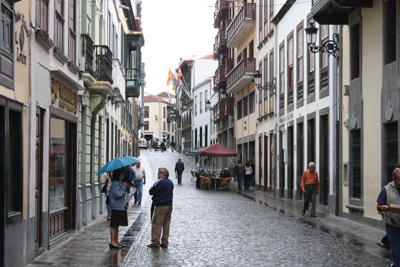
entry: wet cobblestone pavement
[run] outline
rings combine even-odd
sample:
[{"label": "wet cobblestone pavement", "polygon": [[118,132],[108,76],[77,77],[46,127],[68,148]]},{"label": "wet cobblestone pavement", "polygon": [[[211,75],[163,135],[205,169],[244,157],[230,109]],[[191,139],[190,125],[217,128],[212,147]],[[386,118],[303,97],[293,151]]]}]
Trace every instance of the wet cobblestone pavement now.
[{"label": "wet cobblestone pavement", "polygon": [[[301,217],[296,206],[275,202],[264,194],[256,193],[266,199],[258,199],[255,195],[256,191],[238,194],[234,183],[231,191],[197,190],[189,172],[195,169],[194,158],[175,153],[168,152],[141,151],[142,165],[146,170],[147,183],[144,187],[144,195],[142,205],[131,205],[128,211],[129,226],[120,228],[119,234],[121,241],[128,246],[120,250],[112,250],[108,249],[109,237],[109,223],[104,215],[74,234],[70,239],[35,259],[28,267],[47,266],[391,266],[390,253],[374,244],[384,232],[367,228],[353,222],[346,222],[346,226],[342,226],[340,220],[349,220],[325,214],[321,211],[317,212],[318,218]],[[151,233],[151,224],[149,216],[151,201],[148,191],[156,179],[156,173],[158,167],[166,167],[170,171],[171,179],[175,183],[173,209],[168,249],[150,249],[145,246],[150,243]],[[173,172],[178,157],[185,163],[182,185],[178,185]]]},{"label": "wet cobblestone pavement", "polygon": [[[390,266],[390,261],[378,255],[374,255],[361,248],[337,238],[307,223],[301,218],[286,215],[239,195],[236,191],[226,192],[207,190],[197,190],[194,183],[190,181],[190,169],[194,169],[194,159],[183,157],[186,168],[183,177],[183,185],[177,185],[175,180],[174,200],[169,243],[168,249],[150,249],[145,246],[150,243],[151,229],[151,223],[148,217],[145,221],[140,235],[134,243],[125,260],[123,266]],[[150,165],[155,168],[165,166],[172,172],[179,154],[165,153],[154,157],[154,152],[144,152]],[[163,156],[165,160],[158,158]]]}]

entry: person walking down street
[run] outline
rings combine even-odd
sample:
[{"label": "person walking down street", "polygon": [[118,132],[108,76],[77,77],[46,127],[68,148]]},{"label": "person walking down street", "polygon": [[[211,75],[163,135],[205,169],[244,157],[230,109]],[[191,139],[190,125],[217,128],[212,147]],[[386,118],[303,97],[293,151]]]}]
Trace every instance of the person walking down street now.
[{"label": "person walking down street", "polygon": [[178,184],[182,185],[182,174],[184,170],[184,163],[180,160],[182,159],[178,159],[178,163],[177,161],[175,167],[175,171],[177,174],[178,180]]},{"label": "person walking down street", "polygon": [[302,212],[303,217],[308,209],[310,200],[311,200],[312,204],[311,213],[311,217],[316,217],[316,196],[319,192],[320,188],[320,186],[318,178],[318,174],[315,170],[315,164],[314,162],[310,162],[308,166],[310,167],[305,171],[304,172],[301,179],[301,187],[304,194],[304,206]]},{"label": "person walking down street", "polygon": [[123,247],[123,246],[118,239],[118,230],[119,226],[128,226],[128,221],[127,214],[125,206],[125,197],[127,184],[123,183],[124,173],[124,169],[117,169],[113,171],[113,176],[112,183],[110,189],[109,203],[111,207],[110,235],[111,241],[109,245],[110,248],[119,249]]},{"label": "person walking down street", "polygon": [[197,161],[196,170],[196,188],[199,189],[200,189],[201,180],[200,177],[200,173],[202,169],[202,159],[199,159],[198,163]]},{"label": "person walking down street", "polygon": [[158,142],[156,141],[154,141],[153,146],[155,150],[155,152],[157,152],[158,146]]},{"label": "person walking down street", "polygon": [[238,190],[241,191],[242,191],[243,184],[243,180],[245,171],[244,167],[241,163],[240,160],[235,167],[234,169],[238,180]]},{"label": "person walking down street", "polygon": [[174,141],[172,141],[170,145],[171,147],[171,151],[173,154],[175,149],[175,145],[176,145]]},{"label": "person walking down street", "polygon": [[162,141],[160,146],[161,148],[161,152],[164,152],[165,148],[165,143],[163,142]]},{"label": "person walking down street", "polygon": [[246,191],[249,190],[250,185],[252,177],[253,170],[250,164],[250,162],[246,162],[244,169],[245,169],[244,180],[244,188]]},{"label": "person walking down street", "polygon": [[392,205],[400,205],[400,168],[395,168],[392,173],[392,181],[382,188],[379,195],[377,199],[377,207],[378,211],[382,211],[388,237],[388,241],[392,252],[393,260],[393,266],[400,267],[400,217],[399,208],[395,213]]},{"label": "person walking down street", "polygon": [[[111,174],[109,173],[105,173],[102,183],[105,184],[107,184],[106,190],[107,190],[105,194],[107,199],[108,196],[109,198],[111,183],[112,183],[111,178]],[[107,205],[107,211],[108,217],[107,215],[107,220],[110,220],[111,218],[111,206],[109,205]]]},{"label": "person walking down street", "polygon": [[[172,212],[173,192],[174,187],[173,183],[169,178],[169,171],[165,168],[158,168],[158,181],[149,189],[149,194],[153,196],[153,204],[155,208],[152,221],[151,242],[147,247],[152,248],[167,248],[169,244],[168,240],[169,236],[171,217]],[[161,244],[160,243],[160,239],[161,233],[162,231]]]},{"label": "person walking down street", "polygon": [[142,201],[143,189],[143,185],[147,184],[146,183],[146,175],[145,170],[142,166],[141,168],[141,162],[139,161],[137,161],[133,167],[132,169],[135,174],[135,179],[133,183],[133,187],[136,188],[136,192],[134,194],[135,199],[134,204],[136,204],[136,203],[140,205]]}]

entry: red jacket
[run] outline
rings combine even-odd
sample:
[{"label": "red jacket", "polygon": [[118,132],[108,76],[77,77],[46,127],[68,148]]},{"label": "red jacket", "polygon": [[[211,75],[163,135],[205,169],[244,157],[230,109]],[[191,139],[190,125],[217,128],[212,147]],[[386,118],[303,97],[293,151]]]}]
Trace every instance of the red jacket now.
[{"label": "red jacket", "polygon": [[320,189],[320,185],[318,179],[318,174],[315,170],[311,173],[309,169],[307,169],[303,174],[301,180],[301,187],[303,191],[305,191],[304,186],[310,184],[317,184],[318,192]]}]

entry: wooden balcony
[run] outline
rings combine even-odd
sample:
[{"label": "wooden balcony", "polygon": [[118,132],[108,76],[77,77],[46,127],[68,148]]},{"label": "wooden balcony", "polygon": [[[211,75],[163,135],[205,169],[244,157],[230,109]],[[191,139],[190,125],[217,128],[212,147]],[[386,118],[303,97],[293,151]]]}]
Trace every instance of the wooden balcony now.
[{"label": "wooden balcony", "polygon": [[240,91],[244,86],[248,84],[252,81],[254,80],[255,66],[256,65],[255,58],[245,58],[237,64],[235,68],[227,75],[227,93],[231,94],[232,93],[236,93]]},{"label": "wooden balcony", "polygon": [[226,74],[227,74],[232,71],[232,70],[234,67],[234,60],[233,58],[229,58],[227,59],[226,60]]},{"label": "wooden balcony", "polygon": [[90,75],[94,76],[93,60],[94,50],[93,40],[91,38],[88,34],[81,34],[82,48],[82,54],[85,59],[85,64],[84,69],[86,73],[87,71]]},{"label": "wooden balcony", "polygon": [[320,24],[349,24],[349,14],[357,8],[372,8],[372,0],[312,0],[312,7],[311,12],[314,20]]},{"label": "wooden balcony", "polygon": [[242,5],[239,9],[236,15],[232,21],[227,28],[227,47],[238,47],[240,44],[254,28],[256,23],[255,19],[256,17],[256,3],[248,3]]},{"label": "wooden balcony", "polygon": [[126,97],[139,97],[140,93],[140,77],[138,69],[134,68],[129,68],[125,70],[126,80],[126,85],[125,89],[126,93]]},{"label": "wooden balcony", "polygon": [[112,74],[112,53],[108,46],[102,45],[96,45],[98,46],[94,46],[96,54],[96,65],[95,78],[99,81],[107,81],[111,84],[113,83]]},{"label": "wooden balcony", "polygon": [[229,9],[229,4],[227,0],[217,0],[215,5],[214,18],[214,28],[218,28],[220,27],[220,23]]},{"label": "wooden balcony", "polygon": [[214,51],[214,58],[216,61],[219,57],[220,53],[224,51],[226,48],[226,43],[225,28],[221,28],[218,32],[215,38]]},{"label": "wooden balcony", "polygon": [[215,72],[215,86],[217,87],[219,87],[224,86],[222,85],[226,83],[225,69],[225,65],[219,65],[219,66]]}]

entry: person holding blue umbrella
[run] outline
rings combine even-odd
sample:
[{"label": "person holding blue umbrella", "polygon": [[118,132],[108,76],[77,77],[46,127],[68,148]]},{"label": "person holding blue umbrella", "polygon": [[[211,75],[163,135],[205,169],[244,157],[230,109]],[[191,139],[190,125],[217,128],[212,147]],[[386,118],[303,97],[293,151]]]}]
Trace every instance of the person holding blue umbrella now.
[{"label": "person holding blue umbrella", "polygon": [[119,226],[127,226],[128,224],[127,212],[125,206],[125,199],[127,183],[123,183],[124,173],[123,169],[122,168],[114,170],[112,179],[112,183],[110,188],[109,199],[109,204],[111,207],[110,237],[111,241],[108,247],[115,249],[119,249],[123,247],[123,246],[118,239],[118,230]]}]

